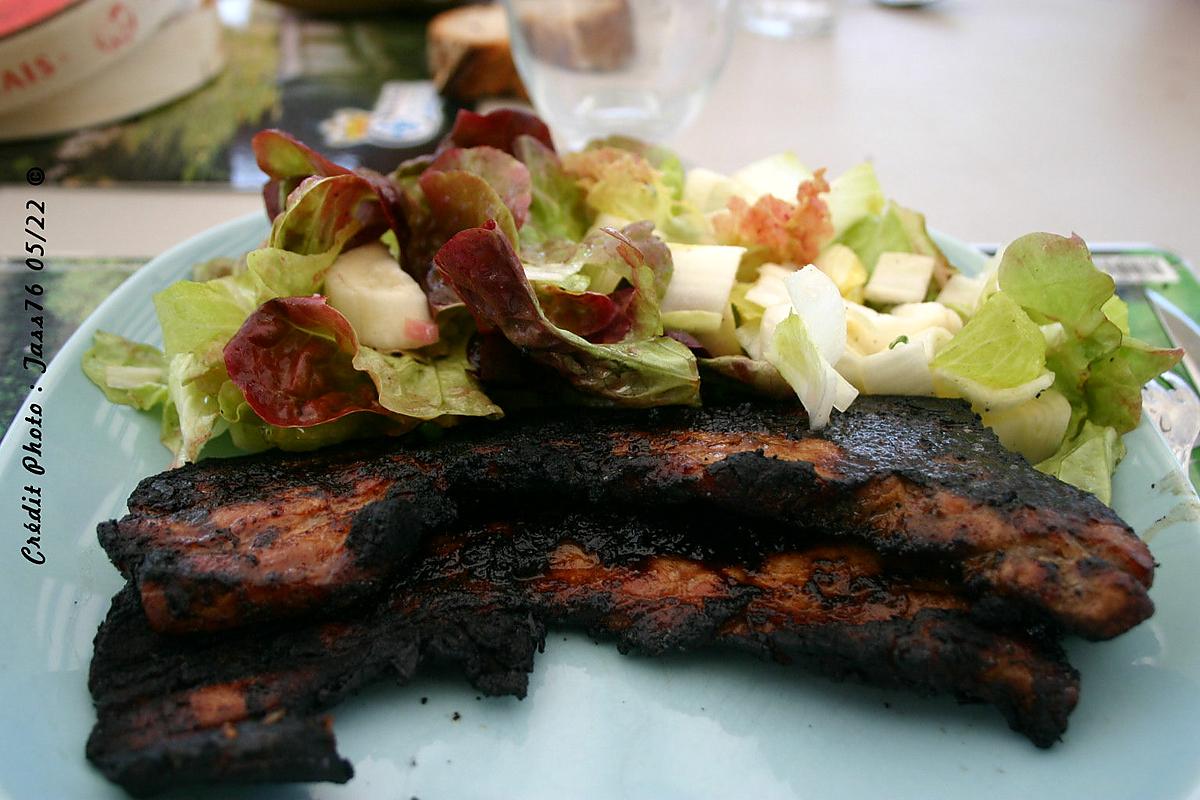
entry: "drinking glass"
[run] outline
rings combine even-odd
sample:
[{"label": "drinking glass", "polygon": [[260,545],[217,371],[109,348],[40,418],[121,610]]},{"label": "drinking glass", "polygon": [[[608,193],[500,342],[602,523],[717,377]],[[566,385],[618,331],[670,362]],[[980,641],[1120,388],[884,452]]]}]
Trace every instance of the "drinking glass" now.
[{"label": "drinking glass", "polygon": [[566,147],[577,147],[593,138],[622,134],[659,142],[684,127],[697,114],[726,60],[734,31],[734,8],[731,0],[506,0],[513,58],[536,108]]}]

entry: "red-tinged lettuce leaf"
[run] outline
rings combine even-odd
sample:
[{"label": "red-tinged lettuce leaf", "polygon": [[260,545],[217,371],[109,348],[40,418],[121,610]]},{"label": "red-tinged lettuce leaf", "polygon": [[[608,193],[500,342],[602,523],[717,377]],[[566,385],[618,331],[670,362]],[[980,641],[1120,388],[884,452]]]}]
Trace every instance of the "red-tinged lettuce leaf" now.
[{"label": "red-tinged lettuce leaf", "polygon": [[[230,379],[258,420],[272,426],[294,428],[322,425],[359,411],[387,416],[401,422],[405,419],[430,420],[446,417],[471,416],[499,417],[503,413],[481,390],[468,371],[466,348],[468,331],[462,331],[441,356],[386,355],[359,343],[349,322],[319,296],[282,298],[266,302],[251,316],[224,349],[225,367]],[[221,404],[223,411],[238,408],[227,393]],[[240,411],[228,422],[241,422]]]},{"label": "red-tinged lettuce leaf", "polygon": [[443,246],[433,260],[484,330],[496,329],[531,358],[556,370],[576,389],[605,403],[631,407],[697,403],[699,382],[694,358],[684,345],[665,337],[598,345],[554,325],[544,314],[509,239],[492,226],[463,230]]},{"label": "red-tinged lettuce leaf", "polygon": [[270,177],[263,190],[268,215],[273,221],[287,208],[289,197],[303,181],[311,177],[328,177],[354,175],[367,184],[376,197],[388,227],[399,237],[404,231],[407,223],[403,213],[403,201],[399,187],[386,176],[365,168],[350,170],[331,161],[287,133],[274,129],[267,129],[256,134],[252,141],[258,165]]},{"label": "red-tinged lettuce leaf", "polygon": [[651,223],[643,221],[628,225],[620,231],[608,227],[601,230],[611,239],[602,245],[612,251],[628,269],[626,279],[634,290],[629,309],[632,322],[631,338],[640,338],[662,335],[660,307],[673,273],[673,262],[669,247],[657,236]]},{"label": "red-tinged lettuce leaf", "polygon": [[[560,254],[568,263],[560,265],[595,286],[613,287],[608,291],[570,291],[555,283],[535,281],[534,286],[544,312],[554,324],[596,343],[613,343],[625,340],[642,340],[662,335],[660,300],[670,279],[672,264],[669,248],[653,234],[653,223],[643,222],[629,225],[622,231],[606,227],[591,233],[570,252]],[[539,273],[545,271],[545,265],[538,267]]]},{"label": "red-tinged lettuce leaf", "polygon": [[348,321],[320,296],[280,298],[266,302],[248,318],[224,349],[225,366],[230,379],[242,392],[247,403],[259,418],[268,424],[283,427],[307,427],[329,422],[359,411],[382,413],[376,388],[368,375],[355,369],[352,362],[358,350],[357,339]]},{"label": "red-tinged lettuce leaf", "polygon": [[388,227],[388,220],[371,184],[356,174],[343,174],[329,177],[308,177],[288,197],[286,209],[274,221],[268,243],[270,247],[306,255],[326,252],[335,246],[340,250],[359,242],[378,238]]},{"label": "red-tinged lettuce leaf", "polygon": [[466,110],[459,110],[452,129],[438,146],[439,151],[454,147],[466,148],[482,146],[489,146],[515,155],[514,146],[517,138],[524,135],[533,137],[549,149],[554,150],[552,138],[548,127],[537,116],[514,109],[500,109],[484,115]]},{"label": "red-tinged lettuce leaf", "polygon": [[499,229],[514,246],[519,241],[517,229],[511,213],[501,198],[483,178],[468,172],[457,170],[447,172],[427,171],[420,176],[419,184],[432,214],[433,227],[439,240],[446,241],[458,232],[483,225],[490,220],[495,221]]},{"label": "red-tinged lettuce leaf", "polygon": [[350,170],[327,159],[289,134],[277,129],[266,129],[256,134],[251,141],[258,166],[270,177],[263,190],[264,199],[269,217],[273,220],[283,210],[288,196],[302,180],[313,175],[324,177],[350,173]]},{"label": "red-tinged lettuce leaf", "polygon": [[587,291],[578,293],[565,291],[555,284],[536,288],[536,296],[545,315],[555,326],[565,329],[585,338],[589,338],[609,326],[620,313],[617,304],[607,295]]},{"label": "red-tinged lettuce leaf", "polygon": [[433,257],[441,246],[452,236],[462,230],[483,225],[490,220],[495,220],[510,241],[517,242],[518,234],[512,212],[488,182],[478,175],[461,170],[441,171],[428,169],[416,178],[407,178],[403,191],[405,216],[409,223],[402,235],[398,235],[402,266],[421,286],[435,315],[462,304],[453,289],[447,285],[433,263]]},{"label": "red-tinged lettuce leaf", "polygon": [[479,146],[471,148],[451,148],[440,153],[429,166],[427,170],[440,172],[465,171],[484,179],[500,198],[511,213],[517,229],[523,225],[529,212],[532,199],[531,177],[528,169],[522,162],[505,152],[489,146]]},{"label": "red-tinged lettuce leaf", "polygon": [[328,176],[343,174],[349,174],[350,170],[331,161],[286,132],[276,129],[265,129],[256,134],[251,141],[258,166],[269,176],[277,178],[303,178],[311,175]]},{"label": "red-tinged lettuce leaf", "polygon": [[812,177],[799,185],[795,202],[789,202],[770,195],[763,195],[751,206],[742,197],[734,196],[729,199],[726,212],[715,217],[714,225],[719,243],[746,247],[761,253],[768,261],[806,265],[814,262],[824,245],[830,242],[834,233],[829,210],[821,195],[830,191],[823,170],[817,170]]},{"label": "red-tinged lettuce leaf", "polygon": [[537,247],[556,240],[578,241],[583,238],[590,223],[582,188],[567,174],[554,150],[532,136],[518,136],[514,145],[515,156],[528,168],[532,185],[532,198],[527,223],[520,228],[523,248]]},{"label": "red-tinged lettuce leaf", "polygon": [[776,400],[796,401],[796,393],[774,366],[765,360],[756,360],[744,355],[699,358],[699,367],[704,376],[705,398],[709,399],[710,388],[716,393],[735,394],[739,391]]},{"label": "red-tinged lettuce leaf", "polygon": [[705,346],[693,335],[685,331],[669,329],[664,331],[664,335],[675,340],[688,347],[698,359],[707,358],[711,356]]}]

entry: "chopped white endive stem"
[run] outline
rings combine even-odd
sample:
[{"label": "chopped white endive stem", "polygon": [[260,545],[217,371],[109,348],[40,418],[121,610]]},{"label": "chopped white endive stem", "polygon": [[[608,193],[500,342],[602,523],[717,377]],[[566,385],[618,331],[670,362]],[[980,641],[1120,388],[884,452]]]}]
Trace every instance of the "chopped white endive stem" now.
[{"label": "chopped white endive stem", "polygon": [[962,326],[962,321],[956,313],[938,302],[902,304],[893,308],[892,313],[882,313],[856,303],[846,303],[847,333],[848,344],[863,355],[879,352],[886,349],[902,337],[912,338],[922,331],[929,329],[939,329],[950,335],[958,332]]},{"label": "chopped white endive stem", "polygon": [[827,423],[832,409],[846,410],[858,395],[858,390],[833,368],[833,364],[841,358],[846,348],[846,327],[844,303],[837,287],[829,277],[815,267],[809,266],[790,274],[784,282],[792,303],[772,305],[764,314],[760,336],[762,357],[774,366],[795,392],[808,413],[810,427],[817,430]]},{"label": "chopped white endive stem", "polygon": [[1063,325],[1059,322],[1054,322],[1039,326],[1049,351],[1063,344],[1066,340],[1066,333]]},{"label": "chopped white endive stem", "polygon": [[105,368],[105,381],[111,389],[133,389],[149,383],[163,383],[165,378],[163,367],[142,367],[115,365],[110,365]]},{"label": "chopped white endive stem", "polygon": [[857,302],[863,300],[863,289],[868,279],[868,272],[856,253],[846,245],[834,244],[821,253],[814,264],[833,280],[844,298]]},{"label": "chopped white endive stem", "polygon": [[930,357],[922,342],[908,341],[876,353],[862,357],[860,364],[863,394],[884,395],[932,396],[935,392],[929,365]]},{"label": "chopped white endive stem", "polygon": [[752,347],[747,347],[747,352],[753,359],[762,360],[767,346],[773,339],[777,326],[794,311],[790,301],[773,304],[765,309],[758,330],[758,334],[751,343]]},{"label": "chopped white endive stem", "polygon": [[863,364],[865,356],[848,347],[841,357],[834,366],[837,372],[859,391],[865,393],[864,386]]},{"label": "chopped white endive stem", "polygon": [[405,273],[383,244],[371,243],[343,253],[333,264],[325,278],[325,293],[330,304],[348,319],[361,344],[386,352],[418,348],[438,341],[438,329],[431,316],[426,298],[420,287],[412,277]]},{"label": "chopped white endive stem", "polygon": [[783,280],[795,271],[794,267],[771,263],[765,263],[760,266],[758,276],[755,282],[746,293],[745,299],[765,308],[781,302],[790,302],[790,298]]},{"label": "chopped white endive stem", "polygon": [[1069,401],[1055,389],[1048,389],[1018,405],[1008,408],[990,411],[980,411],[983,423],[994,431],[1007,449],[1020,453],[1031,463],[1035,464],[1045,460],[1056,452],[1064,437],[1071,417],[1071,407]]},{"label": "chopped white endive stem", "polygon": [[783,279],[794,309],[804,322],[809,335],[825,360],[831,364],[836,363],[845,350],[847,329],[845,305],[837,286],[827,275],[817,268],[809,266],[792,273]]},{"label": "chopped white endive stem", "polygon": [[715,357],[742,354],[743,348],[737,334],[732,305],[727,303],[718,328],[711,332],[695,332],[694,334],[711,356]]},{"label": "chopped white endive stem", "polygon": [[702,311],[714,314],[719,320],[728,304],[740,261],[746,251],[743,247],[712,245],[697,245],[668,243],[672,258],[673,272],[660,308],[664,313],[682,311]]},{"label": "chopped white endive stem", "polygon": [[936,262],[931,256],[908,253],[886,252],[880,255],[864,291],[865,298],[874,303],[885,305],[919,302],[925,299]]},{"label": "chopped white endive stem", "polygon": [[937,302],[952,309],[965,318],[973,315],[978,308],[984,285],[984,279],[980,277],[970,277],[959,273],[951,276],[937,297]]}]

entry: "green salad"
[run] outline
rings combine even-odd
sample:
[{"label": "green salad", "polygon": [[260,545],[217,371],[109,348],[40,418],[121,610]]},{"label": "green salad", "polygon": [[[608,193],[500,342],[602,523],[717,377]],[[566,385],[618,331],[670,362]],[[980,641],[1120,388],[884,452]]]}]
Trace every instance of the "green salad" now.
[{"label": "green salad", "polygon": [[403,163],[389,175],[340,167],[281,131],[264,131],[253,140],[258,162],[270,178],[263,192],[272,225],[266,242],[240,259],[209,262],[153,298],[163,333],[163,350],[100,332],[82,367],[111,401],[162,414],[162,440],[180,463],[197,460],[211,440],[226,434],[243,451],[311,449],[358,437],[399,434],[539,404],[639,407],[691,405],[734,393],[802,403],[814,430],[851,406],[859,394],[902,394],[964,398],[1004,443],[1043,470],[1110,501],[1112,471],[1123,454],[1121,436],[1140,422],[1142,385],[1176,363],[1180,353],[1151,347],[1129,335],[1127,310],[1081,240],[1036,232],[1011,241],[979,277],[958,273],[928,234],[923,216],[886,198],[869,163],[829,180],[788,153],[756,162],[729,176],[683,165],[669,150],[618,136],[595,142],[580,152],[557,154],[545,124],[529,114],[507,110],[485,115],[463,112],[433,155]]}]

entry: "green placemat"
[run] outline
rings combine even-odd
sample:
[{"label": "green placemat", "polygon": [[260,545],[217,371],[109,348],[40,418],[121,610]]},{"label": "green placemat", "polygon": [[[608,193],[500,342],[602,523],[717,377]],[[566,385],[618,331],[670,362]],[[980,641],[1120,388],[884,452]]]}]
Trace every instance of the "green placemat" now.
[{"label": "green placemat", "polygon": [[137,260],[48,258],[42,272],[32,273],[27,269],[24,260],[0,260],[0,301],[5,309],[22,309],[24,297],[34,297],[26,292],[26,286],[35,283],[43,287],[44,311],[22,311],[0,315],[0,398],[0,438],[4,434],[39,374],[37,368],[27,369],[24,362],[29,347],[31,332],[37,324],[30,316],[41,316],[43,359],[47,364],[55,356],[72,333],[111,292],[145,262]]}]

